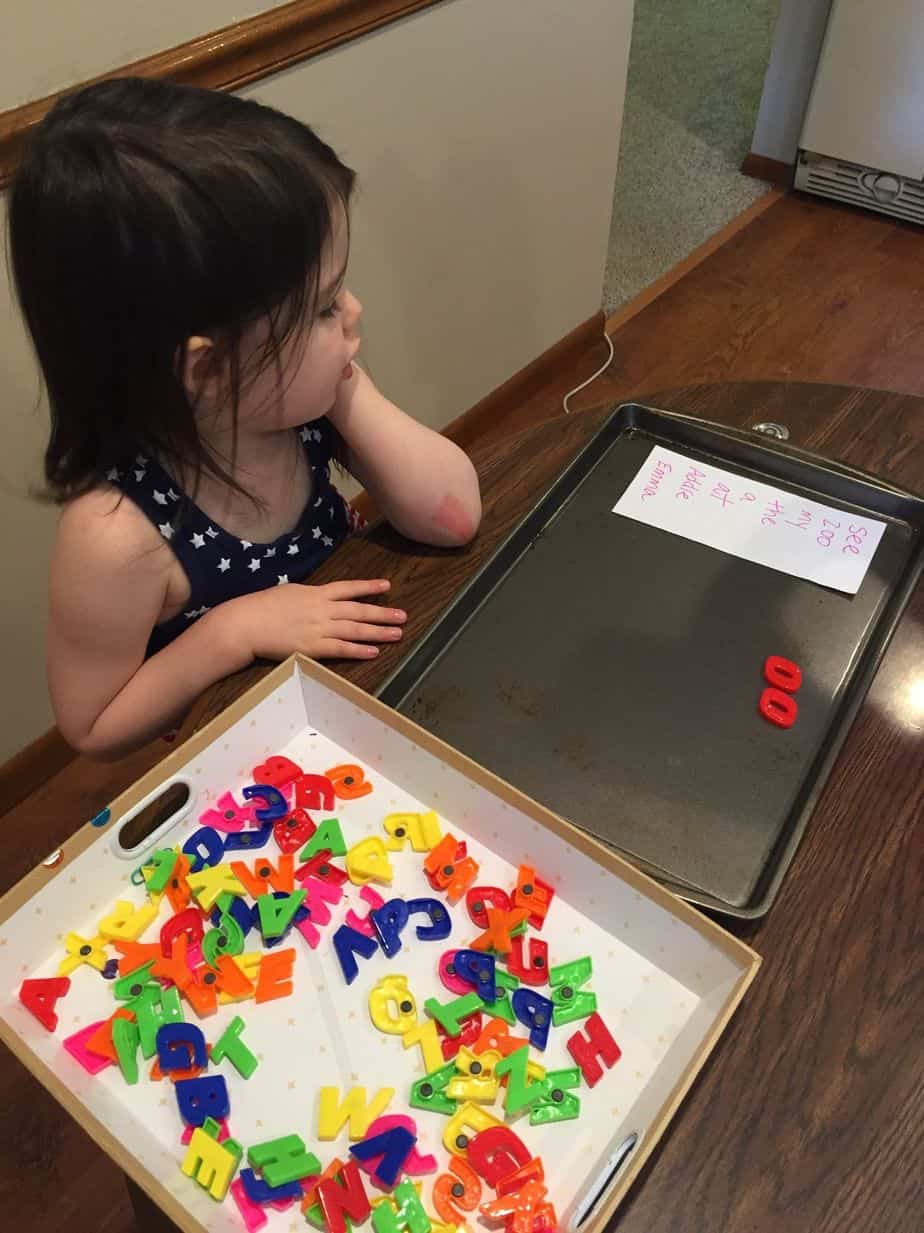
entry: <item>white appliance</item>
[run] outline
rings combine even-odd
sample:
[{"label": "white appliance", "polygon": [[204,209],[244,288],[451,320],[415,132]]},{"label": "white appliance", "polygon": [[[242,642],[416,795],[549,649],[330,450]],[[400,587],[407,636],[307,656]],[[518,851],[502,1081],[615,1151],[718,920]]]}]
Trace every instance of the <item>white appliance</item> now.
[{"label": "white appliance", "polygon": [[828,26],[801,134],[794,182],[797,188],[885,213],[904,220],[924,224],[924,0],[833,0]]}]

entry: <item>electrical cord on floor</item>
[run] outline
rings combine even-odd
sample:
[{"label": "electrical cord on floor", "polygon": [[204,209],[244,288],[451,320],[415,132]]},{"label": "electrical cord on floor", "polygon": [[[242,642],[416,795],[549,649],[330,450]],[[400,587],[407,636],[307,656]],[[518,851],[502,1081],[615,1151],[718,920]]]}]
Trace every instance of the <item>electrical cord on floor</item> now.
[{"label": "electrical cord on floor", "polygon": [[563,403],[563,409],[566,414],[570,414],[569,400],[575,395],[584,389],[604,373],[611,363],[614,357],[614,346],[611,338],[607,334],[603,334],[609,349],[609,354],[607,359],[604,364],[589,377],[580,384],[571,390],[564,396]]}]

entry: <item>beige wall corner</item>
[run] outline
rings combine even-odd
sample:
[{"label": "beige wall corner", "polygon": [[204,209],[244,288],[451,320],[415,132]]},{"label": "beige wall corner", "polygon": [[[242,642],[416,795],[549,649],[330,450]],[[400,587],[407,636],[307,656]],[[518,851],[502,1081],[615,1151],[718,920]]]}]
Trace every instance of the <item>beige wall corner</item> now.
[{"label": "beige wall corner", "polygon": [[[577,7],[554,0],[447,0],[244,91],[313,124],[359,172],[350,283],[366,304],[364,356],[371,373],[389,395],[420,419],[440,429],[599,309],[632,23],[632,0],[583,0]],[[51,724],[44,679],[45,573],[56,513],[27,496],[39,481],[46,426],[34,364],[8,290],[5,267],[0,292],[0,353],[6,378],[0,410],[4,447],[0,461],[0,549],[5,569],[0,667],[6,687],[0,722],[0,761],[12,755]],[[206,7],[217,27],[270,5],[216,0]],[[162,47],[207,28],[197,6],[197,30],[164,28]],[[34,97],[64,83],[36,76],[26,95]],[[81,23],[70,7],[62,6],[61,22]],[[144,54],[157,44],[124,53]]]}]

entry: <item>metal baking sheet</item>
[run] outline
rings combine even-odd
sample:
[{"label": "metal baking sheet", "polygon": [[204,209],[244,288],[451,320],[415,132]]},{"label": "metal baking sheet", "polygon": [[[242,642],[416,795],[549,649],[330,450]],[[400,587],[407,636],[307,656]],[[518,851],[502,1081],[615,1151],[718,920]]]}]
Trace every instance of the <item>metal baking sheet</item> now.
[{"label": "metal baking sheet", "polygon": [[[768,911],[828,773],[924,564],[924,500],[863,473],[766,438],[651,407],[628,403],[619,407],[380,690],[381,699],[630,858],[691,901],[740,917],[757,917]],[[858,594],[847,595],[723,553],[610,512],[656,443],[852,513],[882,518],[888,525]],[[797,723],[784,732],[758,715],[764,660],[771,654],[785,655],[804,668]]]}]

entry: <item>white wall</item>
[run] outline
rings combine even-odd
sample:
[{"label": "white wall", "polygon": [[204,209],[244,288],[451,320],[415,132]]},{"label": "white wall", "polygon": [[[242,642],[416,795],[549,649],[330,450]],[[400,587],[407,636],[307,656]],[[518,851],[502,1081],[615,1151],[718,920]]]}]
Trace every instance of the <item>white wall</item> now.
[{"label": "white wall", "polygon": [[280,0],[158,0],[82,0],[43,0],[38,4],[23,0],[7,0],[3,17],[3,40],[0,52],[0,111],[12,108],[227,25],[278,6]]},{"label": "white wall", "polygon": [[[373,376],[390,395],[425,422],[442,427],[596,311],[600,302],[632,20],[632,0],[583,0],[577,8],[552,0],[448,0],[246,90],[312,123],[360,173],[350,283],[366,304],[364,354]],[[28,499],[29,485],[36,483],[46,421],[35,409],[39,383],[5,284],[0,287],[0,358],[7,376],[0,405],[0,556],[4,567],[0,662],[5,696],[0,718],[0,761],[18,750],[52,723],[44,686],[44,573],[54,514]]]},{"label": "white wall", "polygon": [[804,115],[821,49],[832,0],[782,0],[751,147],[753,152],[783,162],[794,163]]}]

